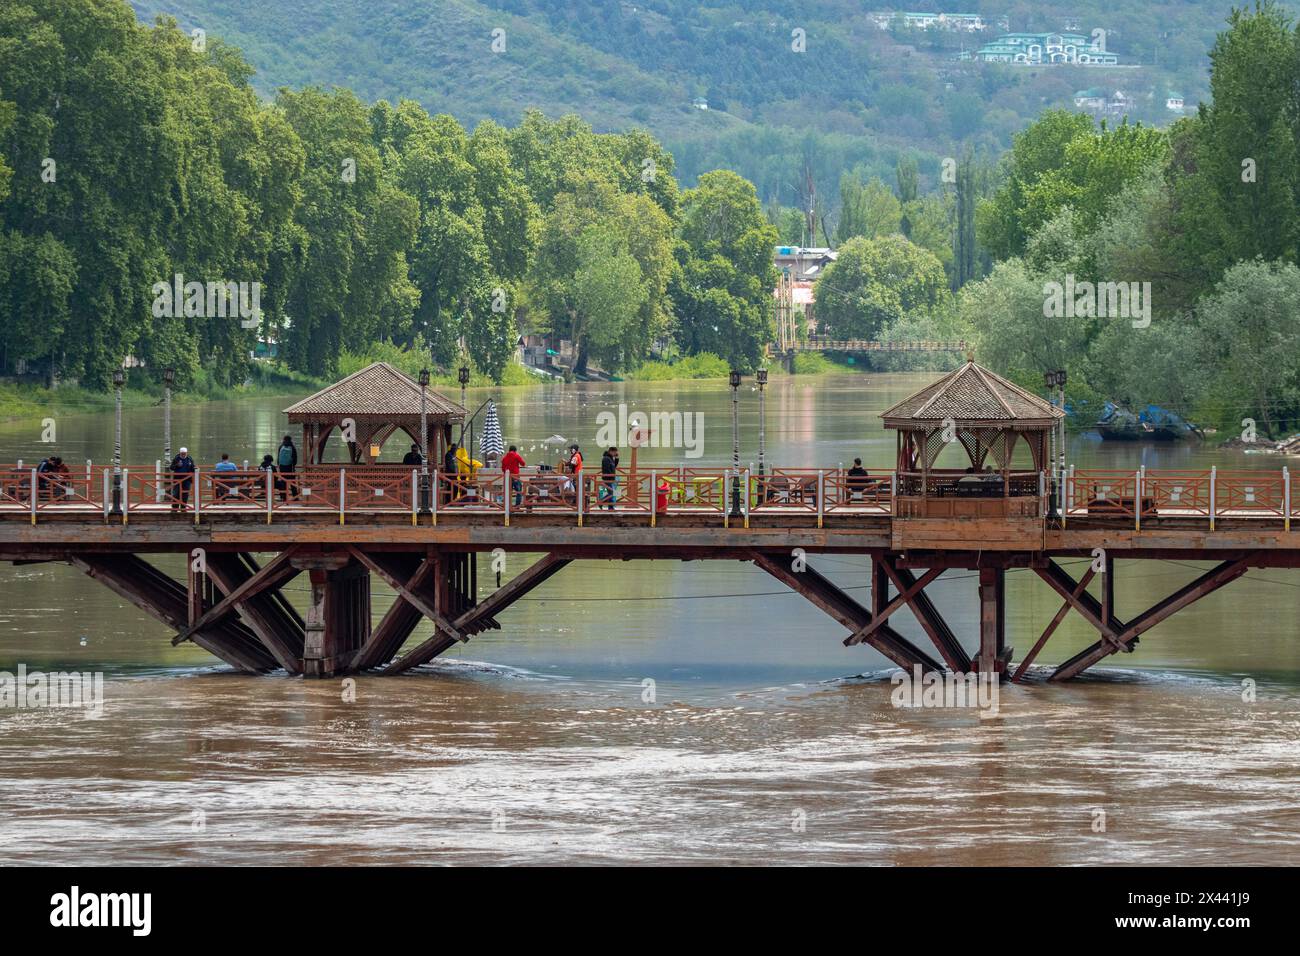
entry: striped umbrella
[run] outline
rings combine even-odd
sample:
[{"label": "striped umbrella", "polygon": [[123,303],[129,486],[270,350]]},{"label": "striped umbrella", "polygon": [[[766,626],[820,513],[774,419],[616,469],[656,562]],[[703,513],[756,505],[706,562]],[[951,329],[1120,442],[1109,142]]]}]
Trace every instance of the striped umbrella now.
[{"label": "striped umbrella", "polygon": [[489,400],[485,411],[483,431],[479,441],[479,450],[485,461],[490,460],[499,460],[504,452],[504,442],[500,422],[495,404]]}]

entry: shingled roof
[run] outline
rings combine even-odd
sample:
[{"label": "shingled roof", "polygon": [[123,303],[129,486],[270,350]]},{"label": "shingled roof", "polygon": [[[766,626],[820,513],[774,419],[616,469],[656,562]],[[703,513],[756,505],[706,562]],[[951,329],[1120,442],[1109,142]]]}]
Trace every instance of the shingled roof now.
[{"label": "shingled roof", "polygon": [[958,369],[905,399],[881,414],[887,427],[904,428],[914,424],[935,424],[951,419],[958,425],[1001,424],[1046,427],[1063,417],[1063,412],[1049,403],[972,361],[968,361]]},{"label": "shingled roof", "polygon": [[[392,420],[419,419],[421,390],[418,384],[395,367],[385,362],[376,362],[356,372],[285,409],[291,422],[319,421],[324,422],[336,421],[343,417]],[[430,420],[461,421],[465,416],[465,409],[436,391],[426,388],[426,411]]]}]

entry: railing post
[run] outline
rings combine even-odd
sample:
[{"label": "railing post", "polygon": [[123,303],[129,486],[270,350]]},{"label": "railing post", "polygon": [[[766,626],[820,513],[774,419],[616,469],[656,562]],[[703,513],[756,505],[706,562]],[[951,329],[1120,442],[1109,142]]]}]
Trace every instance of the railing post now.
[{"label": "railing post", "polygon": [[432,496],[431,507],[432,525],[436,528],[437,522],[439,501],[441,496],[440,489],[439,471],[436,467],[432,473]]},{"label": "railing post", "polygon": [[727,468],[724,474],[721,497],[720,503],[724,517],[724,528],[729,528],[730,509],[728,505],[728,492],[733,486],[731,483],[733,479],[731,469]]},{"label": "railing post", "polygon": [[819,529],[823,527],[824,507],[824,471],[819,469],[817,479],[817,526]]},{"label": "railing post", "polygon": [[749,529],[750,496],[751,492],[751,471],[746,469],[744,479],[744,488],[742,500],[743,516],[743,528]]},{"label": "railing post", "polygon": [[1135,530],[1140,532],[1142,507],[1144,477],[1145,465],[1139,467],[1135,477]]},{"label": "railing post", "polygon": [[346,468],[340,468],[339,473],[339,521],[340,525],[345,524],[346,502]]},{"label": "railing post", "polygon": [[37,470],[33,467],[30,471],[30,514],[31,524],[35,525],[37,521],[37,503],[38,487]]},{"label": "railing post", "polygon": [[110,513],[111,500],[109,472],[106,468],[102,473],[102,489],[104,513],[105,521]]},{"label": "railing post", "polygon": [[896,504],[896,500],[898,491],[897,487],[898,473],[896,469],[890,472],[890,488],[889,509],[891,517],[897,517]]},{"label": "railing post", "polygon": [[419,474],[417,470],[413,469],[411,473],[411,518],[413,527],[418,524],[418,512],[420,491],[419,486]]},{"label": "railing post", "polygon": [[1289,469],[1285,465],[1282,470],[1283,474],[1284,488],[1284,530],[1290,531],[1291,504],[1291,489]]},{"label": "railing post", "polygon": [[650,507],[651,520],[650,525],[652,528],[656,526],[657,508],[658,493],[657,472],[652,470],[650,474],[650,492],[651,496]]},{"label": "railing post", "polygon": [[161,504],[163,500],[163,491],[161,482],[162,468],[161,460],[155,459],[155,504]]},{"label": "railing post", "polygon": [[1038,474],[1039,484],[1040,512],[1039,518],[1045,518],[1047,514],[1047,507],[1046,475],[1044,470],[1040,469]]},{"label": "railing post", "polygon": [[1209,522],[1210,530],[1214,530],[1217,507],[1216,500],[1217,466],[1212,466],[1210,476]]},{"label": "railing post", "polygon": [[272,523],[274,486],[273,471],[268,469],[265,473],[266,497],[266,519],[268,525]]},{"label": "railing post", "polygon": [[1062,529],[1066,526],[1068,511],[1068,503],[1069,481],[1068,473],[1066,469],[1062,467],[1059,474],[1058,498],[1057,503]]},{"label": "railing post", "polygon": [[583,527],[584,509],[584,489],[583,472],[580,470],[575,473],[575,484],[577,504],[577,519],[578,527]]},{"label": "railing post", "polygon": [[512,480],[509,473],[503,470],[501,475],[502,481],[502,488],[504,508],[504,526],[509,528],[511,513],[511,501],[513,494]]},{"label": "railing post", "polygon": [[121,470],[121,507],[122,523],[127,525],[130,511],[130,498],[129,469],[124,466]]},{"label": "railing post", "polygon": [[194,501],[194,522],[196,526],[200,523],[201,507],[201,500],[202,496],[201,492],[202,486],[201,470],[197,465],[192,478],[193,484],[191,489]]}]

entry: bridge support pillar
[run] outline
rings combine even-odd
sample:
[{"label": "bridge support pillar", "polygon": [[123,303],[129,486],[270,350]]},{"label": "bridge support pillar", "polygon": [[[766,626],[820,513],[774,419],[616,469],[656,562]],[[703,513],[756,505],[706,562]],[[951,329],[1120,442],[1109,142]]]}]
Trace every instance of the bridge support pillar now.
[{"label": "bridge support pillar", "polygon": [[1005,633],[1005,569],[1001,567],[981,567],[979,572],[980,622],[980,640],[979,651],[974,661],[974,670],[985,673],[1005,673],[1012,650],[1006,646]]},{"label": "bridge support pillar", "polygon": [[[349,672],[352,660],[370,636],[370,574],[367,567],[344,559],[318,559],[308,565],[311,585],[310,601],[305,619],[303,662],[303,676],[327,677]],[[329,566],[330,560],[343,560],[343,566]]]}]

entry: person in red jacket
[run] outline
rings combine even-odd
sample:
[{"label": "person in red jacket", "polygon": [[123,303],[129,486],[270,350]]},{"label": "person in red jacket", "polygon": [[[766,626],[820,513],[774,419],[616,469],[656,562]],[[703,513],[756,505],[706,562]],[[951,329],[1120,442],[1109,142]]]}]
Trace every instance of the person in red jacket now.
[{"label": "person in red jacket", "polygon": [[509,476],[510,488],[515,493],[514,502],[515,507],[520,507],[522,496],[522,486],[519,476],[521,467],[526,466],[526,462],[518,452],[515,445],[510,445],[507,454],[501,459],[501,467],[504,475]]}]

